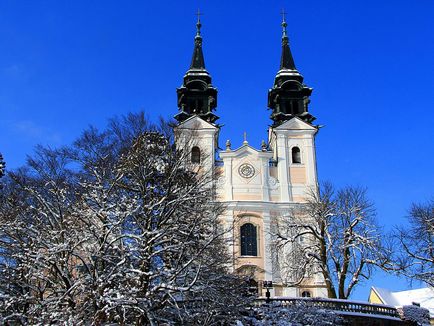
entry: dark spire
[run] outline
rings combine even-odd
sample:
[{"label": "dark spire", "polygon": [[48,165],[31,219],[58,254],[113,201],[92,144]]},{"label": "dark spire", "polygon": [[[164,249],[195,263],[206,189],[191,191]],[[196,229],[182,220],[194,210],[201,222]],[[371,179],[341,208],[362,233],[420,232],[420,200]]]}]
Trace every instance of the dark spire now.
[{"label": "dark spire", "polygon": [[286,14],[284,10],[282,10],[282,30],[283,28],[282,35],[282,50],[280,68],[281,70],[284,69],[296,70],[295,64],[290,49],[289,44],[289,40],[287,34],[287,24],[285,20],[285,14]]},{"label": "dark spire", "polygon": [[213,87],[211,80],[211,76],[205,68],[205,63],[202,48],[202,42],[201,29],[202,25],[200,19],[201,12],[198,10],[197,14],[198,18],[196,25],[197,30],[194,41],[194,50],[190,68],[185,75],[182,86],[177,89],[178,104],[179,112],[174,118],[180,122],[184,121],[190,117],[196,115],[213,124],[219,117],[213,113],[217,105],[217,89]]},{"label": "dark spire", "polygon": [[201,14],[199,9],[197,14],[198,18],[196,24],[197,30],[195,38],[195,43],[192,60],[191,64],[190,69],[205,69],[205,65],[202,48],[202,39],[200,30],[202,25],[200,20],[200,16]]},{"label": "dark spire", "polygon": [[295,66],[294,60],[289,46],[289,42],[287,32],[287,24],[285,18],[285,12],[282,10],[282,50],[280,68],[275,78],[273,88],[268,91],[268,106],[272,111],[271,118],[276,126],[295,117],[297,117],[311,124],[315,117],[308,113],[308,105],[310,102],[309,96],[311,95],[312,89],[303,84],[303,77],[298,71]]}]

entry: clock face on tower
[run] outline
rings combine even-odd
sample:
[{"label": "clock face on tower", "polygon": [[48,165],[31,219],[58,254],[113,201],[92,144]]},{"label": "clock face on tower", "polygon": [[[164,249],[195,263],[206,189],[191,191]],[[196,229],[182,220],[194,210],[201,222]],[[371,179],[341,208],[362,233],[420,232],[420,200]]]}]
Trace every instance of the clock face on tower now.
[{"label": "clock face on tower", "polygon": [[244,163],[240,165],[238,171],[241,177],[245,178],[249,178],[253,177],[255,173],[255,169],[254,168],[251,164],[247,163]]}]

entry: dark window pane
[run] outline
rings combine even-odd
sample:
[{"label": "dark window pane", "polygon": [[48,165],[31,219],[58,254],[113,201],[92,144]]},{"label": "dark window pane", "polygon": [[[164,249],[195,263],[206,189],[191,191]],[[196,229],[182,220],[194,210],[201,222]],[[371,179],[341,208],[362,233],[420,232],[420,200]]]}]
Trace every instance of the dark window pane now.
[{"label": "dark window pane", "polygon": [[196,146],[192,148],[191,155],[191,162],[194,163],[200,163],[200,155],[201,157],[200,149]]},{"label": "dark window pane", "polygon": [[241,255],[244,256],[257,256],[257,229],[253,224],[249,223],[242,225],[240,230],[241,238]]},{"label": "dark window pane", "polygon": [[297,147],[293,147],[292,150],[292,163],[301,163],[301,153],[299,148]]}]

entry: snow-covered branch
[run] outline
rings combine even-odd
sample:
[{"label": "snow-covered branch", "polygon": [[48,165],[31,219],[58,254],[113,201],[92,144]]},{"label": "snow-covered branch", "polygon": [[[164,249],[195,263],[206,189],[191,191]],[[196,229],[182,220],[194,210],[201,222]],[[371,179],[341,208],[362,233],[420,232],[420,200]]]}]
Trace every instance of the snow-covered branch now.
[{"label": "snow-covered branch", "polygon": [[307,274],[309,270],[320,274],[326,285],[329,297],[336,298],[348,298],[356,285],[360,282],[361,278],[369,277],[374,267],[386,264],[390,261],[389,253],[383,244],[381,232],[375,221],[375,210],[372,203],[366,198],[366,190],[358,187],[347,187],[336,192],[330,184],[323,184],[318,192],[312,191],[307,204],[296,210],[291,211],[274,227],[275,248],[278,253],[280,264],[286,262],[287,267],[283,271],[287,273],[286,283],[299,284],[302,280],[314,276]]}]

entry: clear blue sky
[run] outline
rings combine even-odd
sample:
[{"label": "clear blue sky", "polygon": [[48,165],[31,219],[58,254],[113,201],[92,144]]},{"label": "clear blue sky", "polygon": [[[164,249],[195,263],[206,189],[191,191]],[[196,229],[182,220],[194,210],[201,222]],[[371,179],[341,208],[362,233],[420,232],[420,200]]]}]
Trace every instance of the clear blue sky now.
[{"label": "clear blue sky", "polygon": [[[306,84],[314,88],[310,111],[324,127],[317,136],[317,155],[320,180],[332,180],[338,186],[353,184],[366,186],[378,209],[378,220],[388,231],[394,225],[403,223],[410,203],[425,200],[433,196],[434,167],[434,2],[430,0],[406,1],[397,0],[331,1],[134,1],[25,1],[1,0],[0,6],[0,148],[10,169],[20,166],[38,143],[54,147],[70,143],[90,124],[103,128],[110,117],[144,109],[152,119],[173,116],[177,111],[175,90],[181,83],[191,59],[195,29],[195,13],[198,7],[204,12],[202,32],[206,65],[219,92],[217,113],[222,124],[220,145],[230,138],[234,147],[241,145],[243,132],[247,131],[249,143],[258,148],[262,139],[266,139],[270,113],[266,107],[268,90],[272,85],[280,60],[281,19],[279,13],[282,7],[286,9],[291,48],[299,71],[304,75]],[[380,272],[355,293],[355,299],[366,299],[371,284],[399,291],[407,287],[406,281],[386,277]]]}]

